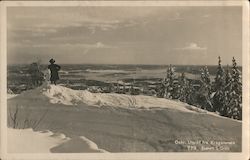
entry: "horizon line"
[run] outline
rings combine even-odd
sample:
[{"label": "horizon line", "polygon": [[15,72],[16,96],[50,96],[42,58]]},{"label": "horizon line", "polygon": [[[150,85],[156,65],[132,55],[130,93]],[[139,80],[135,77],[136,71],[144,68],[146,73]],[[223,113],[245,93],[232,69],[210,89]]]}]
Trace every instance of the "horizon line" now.
[{"label": "horizon line", "polygon": [[[166,66],[170,65],[177,66],[216,66],[219,64],[113,64],[109,63],[111,64],[105,63],[58,63],[61,65],[142,65],[157,66]],[[28,65],[33,63],[37,63],[36,62],[32,62],[30,63],[15,63],[7,64],[7,66],[10,65]],[[42,65],[49,65],[49,63],[39,63]],[[232,64],[228,65],[230,64],[223,65],[222,63],[222,66],[232,66]],[[237,64],[237,66],[242,67],[242,65]]]}]

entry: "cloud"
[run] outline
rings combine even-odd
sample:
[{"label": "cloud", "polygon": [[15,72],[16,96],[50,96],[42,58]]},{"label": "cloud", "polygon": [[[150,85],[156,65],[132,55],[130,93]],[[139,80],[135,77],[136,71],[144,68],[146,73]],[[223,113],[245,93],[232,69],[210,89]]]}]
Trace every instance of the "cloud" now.
[{"label": "cloud", "polygon": [[[13,43],[13,42],[8,45],[14,48],[21,50],[32,51],[36,51],[37,53],[43,51],[63,52],[67,52],[72,51],[72,53],[80,53],[81,51],[81,55],[86,55],[93,52],[90,51],[93,51],[103,49],[114,49],[118,47],[114,46],[113,46],[105,44],[101,42],[91,43],[93,44],[77,43],[66,43],[58,44],[56,45],[47,43],[45,44],[32,44],[31,42]],[[104,53],[102,52],[96,52],[99,53]]]},{"label": "cloud", "polygon": [[46,23],[34,24],[33,27],[40,28],[46,28],[44,29],[52,28],[56,29],[57,28],[74,27],[78,27],[82,26],[82,24],[78,22],[74,22],[74,21],[72,22],[65,23],[59,24],[52,24]]},{"label": "cloud", "polygon": [[54,34],[58,31],[54,28],[50,28],[40,27],[29,26],[27,27],[13,27],[10,29],[13,36],[13,32],[16,37],[24,38],[22,37],[26,36],[31,37],[29,36],[36,37],[44,37],[49,35],[50,34]]},{"label": "cloud", "polygon": [[193,50],[200,51],[204,51],[208,49],[205,47],[201,47],[197,45],[199,44],[195,43],[191,42],[193,43],[190,43],[187,45],[181,48],[174,48],[177,50],[187,50],[191,51]]},{"label": "cloud", "polygon": [[[93,44],[85,44],[77,43],[73,44],[69,43],[61,44],[57,44],[56,47],[61,48],[78,48],[91,49],[106,48],[116,48],[113,46],[108,45],[101,43],[103,42],[97,42]],[[34,48],[46,48],[55,47],[55,45],[51,44],[33,44],[35,45],[30,45]]]},{"label": "cloud", "polygon": [[81,26],[85,26],[91,31],[91,35],[92,34],[96,33],[96,30],[99,29],[103,31],[112,30],[117,29],[119,25],[119,23],[115,23],[109,22],[111,23],[105,22],[101,22],[103,23],[86,23]]},{"label": "cloud", "polygon": [[94,19],[92,20],[83,20],[75,22],[75,21],[64,24],[40,24],[32,26],[35,28],[49,29],[53,29],[55,30],[71,28],[71,29],[75,28],[84,27],[88,28],[93,35],[95,33],[97,29],[99,29],[103,31],[111,30],[116,29],[119,27],[120,23],[120,21],[116,20],[109,21],[107,20],[98,20]]}]

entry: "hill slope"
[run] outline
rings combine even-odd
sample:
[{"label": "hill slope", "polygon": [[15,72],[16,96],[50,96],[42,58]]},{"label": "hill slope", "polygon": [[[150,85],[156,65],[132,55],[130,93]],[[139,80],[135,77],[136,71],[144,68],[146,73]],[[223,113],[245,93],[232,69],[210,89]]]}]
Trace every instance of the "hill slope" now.
[{"label": "hill slope", "polygon": [[[108,94],[98,93],[91,93],[87,91],[77,91],[61,86],[45,85],[33,90],[27,91],[19,95],[8,100],[8,125],[11,127],[15,126],[11,118],[18,109],[16,128],[32,128],[38,131],[48,130],[64,134],[70,138],[74,138],[84,136],[92,140],[101,148],[110,152],[131,152],[190,151],[241,151],[241,122],[218,116],[213,114],[181,102],[147,96],[136,96],[117,94],[112,93]],[[197,149],[191,150],[188,146],[192,143]],[[205,147],[210,148],[209,150],[205,150]]]},{"label": "hill slope", "polygon": [[[31,129],[14,129],[8,128],[8,151],[11,153],[38,153],[36,152],[45,153],[57,152],[62,153],[71,153],[98,152],[106,152],[105,150],[99,149],[97,145],[85,137],[83,137],[83,136],[71,139],[62,134],[54,133],[47,131],[39,132],[35,132]],[[26,140],[29,139],[28,141]]]}]

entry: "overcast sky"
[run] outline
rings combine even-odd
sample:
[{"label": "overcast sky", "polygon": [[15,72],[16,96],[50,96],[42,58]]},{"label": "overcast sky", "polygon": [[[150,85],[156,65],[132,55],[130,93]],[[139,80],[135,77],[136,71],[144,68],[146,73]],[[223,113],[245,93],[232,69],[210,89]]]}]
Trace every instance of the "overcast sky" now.
[{"label": "overcast sky", "polygon": [[9,7],[7,11],[8,59],[8,64],[19,63],[30,63],[40,58],[43,63],[48,63],[49,58],[54,58],[58,64],[69,63],[78,63],[83,64],[87,63],[108,64],[185,64],[196,65],[205,64],[209,65],[213,64],[217,64],[217,57],[221,55],[223,64],[231,64],[231,59],[234,56],[239,64],[241,64],[242,58],[242,16],[240,7]]}]

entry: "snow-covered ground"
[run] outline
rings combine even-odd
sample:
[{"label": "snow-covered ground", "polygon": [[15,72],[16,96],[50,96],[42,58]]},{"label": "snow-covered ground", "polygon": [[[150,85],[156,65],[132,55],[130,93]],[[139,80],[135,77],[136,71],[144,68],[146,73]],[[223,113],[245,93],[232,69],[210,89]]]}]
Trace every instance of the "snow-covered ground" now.
[{"label": "snow-covered ground", "polygon": [[[55,104],[74,105],[78,105],[85,104],[87,105],[100,107],[103,106],[117,107],[130,108],[138,108],[142,109],[144,108],[146,109],[159,107],[157,108],[169,108],[178,110],[186,112],[190,112],[191,111],[184,106],[190,106],[188,105],[183,103],[161,98],[157,98],[155,97],[138,95],[136,96],[122,94],[110,93],[92,93],[86,90],[83,91],[79,90],[73,90],[65,87],[52,85],[48,85],[50,86],[46,86],[46,89],[42,88],[42,94],[49,98],[50,102]],[[33,96],[29,94],[28,94],[27,96]]]},{"label": "snow-covered ground", "polygon": [[[108,106],[111,107],[119,107],[129,109],[156,109],[154,108],[163,109],[172,109],[184,112],[200,113],[209,114],[214,116],[218,116],[216,113],[210,112],[182,102],[163,98],[159,98],[151,96],[139,95],[131,95],[112,93],[92,93],[86,90],[75,90],[58,85],[52,85],[44,84],[44,85],[33,90],[25,92],[21,95],[22,97],[36,98],[46,99],[53,104],[62,104],[68,106],[77,106],[86,105],[96,107]],[[8,99],[15,97],[16,95],[12,94],[8,94]],[[226,118],[225,116],[220,118]]]},{"label": "snow-covered ground", "polygon": [[[73,152],[80,152],[81,148],[74,143],[82,141],[83,137],[87,137],[97,144],[101,148],[110,152],[136,152],[169,151],[188,151],[187,144],[176,144],[175,141],[180,140],[186,141],[191,140],[195,141],[199,140],[216,141],[232,141],[236,143],[230,146],[229,151],[241,151],[241,122],[219,116],[213,113],[208,112],[182,102],[147,96],[140,95],[136,96],[121,94],[92,93],[87,91],[73,90],[59,85],[58,86],[45,84],[37,89],[24,92],[12,98],[8,99],[8,126],[13,128],[14,124],[12,118],[18,109],[16,128],[32,128],[36,131],[40,131],[49,130],[55,133],[62,133],[72,141],[63,144],[58,148],[65,148],[65,144],[74,144],[69,145]],[[69,152],[68,149],[51,150],[57,152]],[[196,151],[200,151],[202,146],[198,143]],[[208,144],[207,147],[215,147],[214,144]]]},{"label": "snow-covered ground", "polygon": [[87,138],[82,136],[73,138],[69,138],[67,137],[63,134],[56,134],[50,131],[36,132],[35,132],[31,129],[14,129],[8,128],[8,151],[11,153],[49,153],[53,152],[62,153],[73,153],[94,152],[106,152],[105,150],[101,149],[99,149],[97,145],[93,142]]},{"label": "snow-covered ground", "polygon": [[10,99],[18,95],[16,94],[7,94],[7,99]]},{"label": "snow-covered ground", "polygon": [[[138,95],[131,95],[112,93],[92,93],[86,90],[72,90],[72,89],[57,85],[50,85],[44,84],[44,85],[34,90],[28,91],[23,93],[21,97],[31,98],[29,99],[36,98],[43,98],[41,99],[47,98],[50,103],[55,104],[62,104],[68,106],[75,106],[86,105],[98,107],[106,106],[113,107],[120,107],[130,109],[150,109],[154,108],[171,109],[178,110],[184,112],[192,112],[207,113],[207,111],[199,109],[195,107],[179,101],[176,101],[163,98],[159,98],[150,96]],[[11,97],[12,99],[12,95],[8,95]],[[13,95],[14,98],[17,95]]]}]

